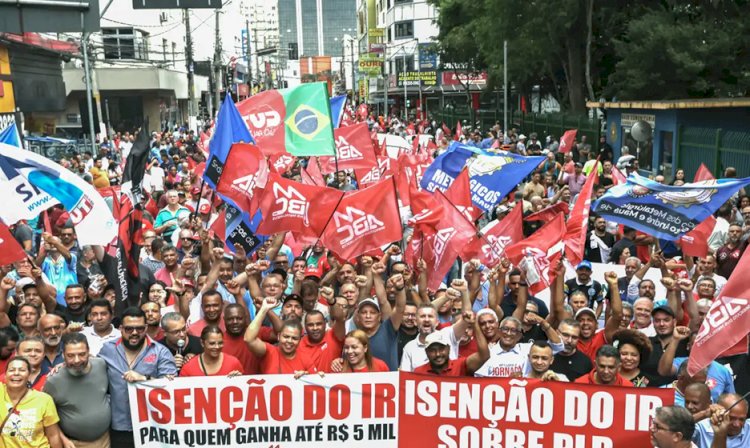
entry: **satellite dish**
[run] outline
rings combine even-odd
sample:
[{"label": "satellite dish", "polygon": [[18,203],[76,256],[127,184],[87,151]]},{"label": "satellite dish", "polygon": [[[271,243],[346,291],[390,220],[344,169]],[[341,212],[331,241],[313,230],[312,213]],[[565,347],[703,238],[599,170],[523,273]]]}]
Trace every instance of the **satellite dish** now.
[{"label": "satellite dish", "polygon": [[651,125],[647,122],[643,121],[639,121],[634,123],[630,131],[631,137],[635,140],[640,143],[647,142],[651,138],[652,134],[652,129]]}]

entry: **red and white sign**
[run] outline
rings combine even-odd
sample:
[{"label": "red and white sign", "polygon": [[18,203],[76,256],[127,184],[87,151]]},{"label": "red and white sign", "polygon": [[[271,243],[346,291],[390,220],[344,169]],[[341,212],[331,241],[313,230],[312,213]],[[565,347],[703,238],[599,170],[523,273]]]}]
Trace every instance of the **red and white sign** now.
[{"label": "red and white sign", "polygon": [[675,392],[671,389],[610,387],[563,382],[515,379],[425,376],[401,371],[399,393],[399,446],[456,448],[473,447],[575,448],[579,447],[594,448],[640,447],[651,446],[649,429],[655,408],[673,404]]},{"label": "red and white sign", "polygon": [[441,75],[441,81],[442,85],[468,85],[466,84],[472,85],[483,86],[487,84],[488,76],[487,72],[475,73],[444,71]]},{"label": "red and white sign", "polygon": [[352,169],[370,169],[377,164],[373,143],[368,130],[367,125],[365,122],[338,128],[334,130],[334,136],[338,160],[330,156],[321,156],[320,160],[323,174],[327,174],[335,172],[338,167],[339,170]]},{"label": "red and white sign", "polygon": [[265,188],[268,176],[268,167],[266,161],[258,147],[250,144],[237,143],[231,146],[219,183],[217,185],[217,192],[232,200],[239,208],[249,213],[253,212],[256,206],[253,200],[256,188]]}]

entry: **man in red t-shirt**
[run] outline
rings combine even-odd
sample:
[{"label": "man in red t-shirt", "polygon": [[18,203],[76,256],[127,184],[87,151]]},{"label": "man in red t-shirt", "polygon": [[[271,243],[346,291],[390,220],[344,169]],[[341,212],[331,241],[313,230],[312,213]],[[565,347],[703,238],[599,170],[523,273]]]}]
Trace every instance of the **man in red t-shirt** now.
[{"label": "man in red t-shirt", "polygon": [[425,337],[425,341],[427,345],[425,351],[429,362],[415,368],[413,373],[418,373],[437,376],[473,376],[474,372],[490,359],[490,353],[487,340],[478,325],[475,316],[471,313],[471,318],[466,321],[474,325],[474,332],[478,350],[474,353],[467,357],[460,357],[454,360],[450,360],[450,353],[451,347],[449,335],[445,332],[434,332]]},{"label": "man in red t-shirt", "polygon": [[333,360],[341,357],[346,331],[345,327],[346,317],[346,312],[341,303],[335,303],[331,308],[331,317],[333,324],[332,329],[326,330],[326,322],[323,314],[319,311],[315,310],[308,312],[305,316],[304,322],[306,335],[302,339],[298,348],[298,352],[312,359],[319,371],[328,371]]},{"label": "man in red t-shirt", "polygon": [[191,324],[188,330],[188,334],[198,337],[200,337],[202,330],[209,325],[214,325],[218,327],[223,331],[226,331],[224,323],[222,319],[222,314],[223,300],[221,295],[216,289],[210,289],[202,293],[201,300],[201,307],[204,318]]},{"label": "man in red t-shirt", "polygon": [[579,309],[575,316],[580,325],[580,337],[577,345],[577,349],[589,357],[595,363],[595,356],[600,347],[612,340],[613,335],[619,328],[620,322],[622,319],[622,304],[617,283],[617,274],[613,272],[606,272],[605,276],[610,292],[610,300],[609,305],[611,312],[607,320],[603,331],[597,332],[598,323],[595,311],[590,308],[586,307]]},{"label": "man in red t-shirt", "polygon": [[633,383],[621,376],[619,372],[621,363],[619,351],[611,345],[605,345],[598,349],[594,363],[594,368],[588,375],[584,375],[576,379],[575,383],[586,384],[593,384],[615,386],[626,386],[633,387]]},{"label": "man in red t-shirt", "polygon": [[260,361],[250,350],[244,339],[244,335],[248,325],[248,318],[244,307],[238,304],[227,304],[224,308],[224,321],[226,328],[224,340],[223,352],[237,358],[243,364],[243,372],[247,375],[256,375],[259,371]]},{"label": "man in red t-shirt", "polygon": [[318,372],[312,359],[304,354],[297,351],[302,335],[302,327],[297,319],[283,321],[278,337],[278,347],[261,340],[259,336],[262,324],[269,312],[277,306],[276,300],[271,297],[265,297],[261,307],[245,333],[245,341],[253,354],[261,359],[260,370],[261,374],[300,374]]}]

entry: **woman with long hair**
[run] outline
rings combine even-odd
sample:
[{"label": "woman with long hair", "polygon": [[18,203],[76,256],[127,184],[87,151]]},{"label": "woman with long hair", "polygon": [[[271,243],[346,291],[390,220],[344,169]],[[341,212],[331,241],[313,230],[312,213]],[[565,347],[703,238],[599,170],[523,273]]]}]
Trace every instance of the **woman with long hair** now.
[{"label": "woman with long hair", "polygon": [[343,372],[386,372],[390,370],[384,361],[372,356],[369,345],[370,345],[369,338],[365,332],[361,330],[353,330],[346,335],[343,347]]},{"label": "woman with long hair", "polygon": [[179,376],[236,376],[244,374],[244,369],[242,364],[237,358],[222,351],[224,346],[223,337],[223,331],[216,326],[212,325],[204,328],[201,333],[201,344],[203,348],[203,353],[190,359],[182,368]]},{"label": "woman with long hair", "polygon": [[610,255],[608,261],[609,264],[615,264],[624,265],[626,260],[632,255],[628,247],[613,247],[611,251],[610,250]]},{"label": "woman with long hair", "polygon": [[7,364],[5,373],[6,379],[5,384],[0,384],[0,446],[11,448],[41,447],[62,448],[63,444],[58,423],[59,419],[56,408],[52,399],[48,394],[31,389],[28,385],[31,366],[28,360],[19,355]]}]

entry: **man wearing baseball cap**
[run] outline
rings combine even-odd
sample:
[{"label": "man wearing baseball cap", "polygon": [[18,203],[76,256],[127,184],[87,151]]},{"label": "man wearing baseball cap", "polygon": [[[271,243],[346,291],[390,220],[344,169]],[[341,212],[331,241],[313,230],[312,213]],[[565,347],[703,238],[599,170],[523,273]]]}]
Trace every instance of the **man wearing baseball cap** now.
[{"label": "man wearing baseball cap", "polygon": [[470,323],[474,325],[474,332],[477,345],[477,352],[467,357],[462,357],[452,360],[450,359],[451,343],[449,334],[445,332],[436,332],[429,334],[426,338],[426,351],[428,362],[414,369],[414,373],[418,373],[436,376],[450,376],[454,377],[463,376],[472,376],[476,370],[489,360],[490,356],[488,344],[486,339],[482,333],[473,314],[471,314]]},{"label": "man wearing baseball cap", "polygon": [[592,263],[586,260],[582,260],[576,268],[576,277],[565,281],[564,291],[568,300],[575,291],[581,291],[588,297],[588,306],[595,310],[597,318],[600,316],[603,310],[604,290],[602,284],[597,281],[592,279]]},{"label": "man wearing baseball cap", "polygon": [[612,272],[606,272],[605,276],[611,295],[610,301],[611,313],[607,320],[603,331],[597,331],[598,327],[598,322],[596,312],[592,309],[588,307],[579,309],[575,315],[575,319],[580,323],[580,337],[577,345],[577,349],[589,357],[594,363],[598,349],[611,341],[614,334],[619,328],[620,322],[622,319],[622,304],[621,299],[617,285],[618,278],[616,273]]}]

